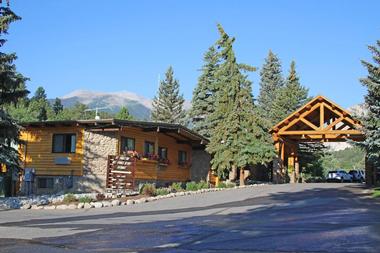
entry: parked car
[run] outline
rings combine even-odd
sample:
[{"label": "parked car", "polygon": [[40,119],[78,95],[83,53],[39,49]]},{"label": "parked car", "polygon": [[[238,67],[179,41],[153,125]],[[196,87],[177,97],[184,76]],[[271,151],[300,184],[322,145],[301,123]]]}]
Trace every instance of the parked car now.
[{"label": "parked car", "polygon": [[353,177],[350,174],[343,170],[337,170],[333,171],[329,171],[328,174],[327,178],[327,182],[351,182],[353,181]]},{"label": "parked car", "polygon": [[364,182],[365,180],[365,175],[363,170],[358,170],[354,169],[356,170],[350,170],[349,173],[352,177],[353,181],[358,182]]}]

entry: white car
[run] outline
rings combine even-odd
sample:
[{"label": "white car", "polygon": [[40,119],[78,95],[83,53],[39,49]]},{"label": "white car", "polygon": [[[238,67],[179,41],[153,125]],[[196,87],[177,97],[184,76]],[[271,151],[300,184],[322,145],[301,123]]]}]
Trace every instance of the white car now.
[{"label": "white car", "polygon": [[353,181],[353,177],[350,174],[343,170],[337,170],[335,171],[330,171],[328,172],[327,181],[330,182],[334,182],[332,181],[339,182],[351,182]]}]

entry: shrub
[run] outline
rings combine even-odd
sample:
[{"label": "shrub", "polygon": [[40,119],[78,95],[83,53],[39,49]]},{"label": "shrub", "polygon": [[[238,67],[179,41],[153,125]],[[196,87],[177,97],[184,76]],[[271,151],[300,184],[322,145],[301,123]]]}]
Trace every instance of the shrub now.
[{"label": "shrub", "polygon": [[183,191],[182,184],[181,182],[173,182],[171,186],[169,187],[172,192],[179,192]]},{"label": "shrub", "polygon": [[98,193],[96,196],[96,200],[99,201],[101,201],[105,199],[105,195],[101,193]]},{"label": "shrub", "polygon": [[208,189],[209,187],[209,185],[206,181],[202,180],[196,185],[198,185],[198,189]]},{"label": "shrub", "polygon": [[151,196],[156,196],[157,193],[155,192],[157,191],[155,185],[153,184],[144,184],[142,188],[141,189],[140,193],[144,195]]},{"label": "shrub", "polygon": [[77,200],[74,194],[70,193],[65,195],[63,200],[62,202],[67,204],[73,202],[77,201]]},{"label": "shrub", "polygon": [[380,198],[380,188],[375,188],[372,195],[374,198]]},{"label": "shrub", "polygon": [[159,188],[157,189],[156,190],[156,195],[158,196],[162,195],[166,195],[170,193],[170,189],[166,188]]},{"label": "shrub", "polygon": [[186,191],[194,191],[198,190],[198,184],[196,182],[190,181],[192,182],[187,182],[186,185]]},{"label": "shrub", "polygon": [[80,203],[90,203],[92,200],[92,198],[88,196],[83,196],[78,199]]}]

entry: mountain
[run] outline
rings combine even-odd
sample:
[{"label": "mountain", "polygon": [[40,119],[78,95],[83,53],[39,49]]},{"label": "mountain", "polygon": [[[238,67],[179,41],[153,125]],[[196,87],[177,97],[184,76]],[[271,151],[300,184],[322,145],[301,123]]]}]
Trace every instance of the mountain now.
[{"label": "mountain", "polygon": [[70,107],[79,102],[86,105],[90,108],[101,107],[108,107],[104,111],[112,113],[117,113],[122,106],[126,106],[131,114],[137,119],[144,120],[148,120],[150,117],[152,102],[151,100],[133,93],[125,91],[115,92],[101,92],[85,90],[76,90],[60,98],[64,107]]}]

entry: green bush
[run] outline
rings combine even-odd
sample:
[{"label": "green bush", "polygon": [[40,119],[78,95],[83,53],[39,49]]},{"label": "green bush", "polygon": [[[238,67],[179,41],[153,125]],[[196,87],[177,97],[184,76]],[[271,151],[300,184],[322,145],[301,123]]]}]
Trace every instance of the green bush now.
[{"label": "green bush", "polygon": [[206,181],[202,180],[196,185],[198,185],[198,189],[208,189],[209,187],[209,185]]},{"label": "green bush", "polygon": [[73,202],[77,201],[77,200],[74,194],[70,193],[65,195],[63,200],[62,202],[67,204]]},{"label": "green bush", "polygon": [[140,193],[144,195],[151,196],[156,196],[157,193],[155,192],[157,191],[155,186],[156,185],[152,184],[147,183],[149,184],[144,184],[141,189]]},{"label": "green bush", "polygon": [[156,195],[158,196],[162,195],[166,195],[170,193],[170,190],[167,188],[159,188],[157,189],[156,190]]},{"label": "green bush", "polygon": [[375,188],[372,195],[374,198],[380,198],[380,188]]},{"label": "green bush", "polygon": [[88,196],[83,196],[78,199],[80,203],[90,203],[92,200],[92,198]]},{"label": "green bush", "polygon": [[190,181],[192,182],[187,182],[186,185],[186,191],[194,191],[198,190],[198,184],[196,182]]},{"label": "green bush", "polygon": [[183,191],[182,184],[181,182],[173,182],[171,186],[169,187],[172,192],[179,192]]}]

